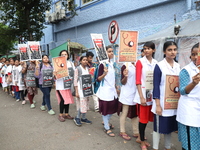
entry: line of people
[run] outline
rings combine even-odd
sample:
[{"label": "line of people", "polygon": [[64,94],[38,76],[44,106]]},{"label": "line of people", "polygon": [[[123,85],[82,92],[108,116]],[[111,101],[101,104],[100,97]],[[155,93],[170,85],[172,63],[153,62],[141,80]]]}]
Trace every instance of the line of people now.
[{"label": "line of people", "polygon": [[[179,139],[182,144],[182,150],[196,150],[200,149],[200,124],[199,120],[200,114],[200,100],[198,95],[200,76],[199,69],[197,65],[197,62],[199,43],[195,44],[192,48],[190,57],[191,59],[191,63],[185,67],[181,69],[179,64],[175,60],[178,48],[176,43],[172,41],[166,41],[163,46],[164,59],[158,63],[154,58],[155,46],[154,42],[146,42],[143,47],[143,49],[145,56],[140,59],[135,63],[125,63],[121,69],[121,81],[122,85],[120,95],[115,82],[115,73],[113,63],[111,60],[113,57],[113,50],[111,46],[106,48],[109,59],[109,63],[105,65],[101,64],[99,66],[98,80],[102,82],[101,83],[96,95],[99,99],[99,110],[102,115],[103,124],[105,133],[111,137],[115,136],[112,130],[115,127],[109,122],[112,114],[116,113],[120,114],[120,136],[126,140],[130,140],[132,138],[125,132],[125,122],[126,116],[132,120],[133,132],[132,136],[137,138],[136,140],[140,145],[142,150],[147,150],[150,145],[145,136],[145,130],[148,122],[153,122],[153,150],[159,150],[160,135],[164,133],[164,146],[166,150],[171,150],[171,133],[177,131]],[[178,103],[178,107],[174,106],[170,109],[165,109],[166,94],[172,93],[178,93],[179,89],[181,94]],[[180,85],[175,85],[175,87],[171,87],[173,83],[169,83],[170,88],[170,92],[165,89],[167,83],[166,78],[168,76],[179,76]],[[174,101],[173,97],[168,101],[172,102]]]},{"label": "line of people", "polygon": [[[200,150],[200,98],[198,92],[200,88],[200,75],[198,66],[196,65],[198,53],[199,43],[195,44],[192,48],[190,57],[191,61],[188,65],[181,69],[179,64],[175,60],[178,48],[176,43],[172,41],[166,41],[163,46],[164,59],[158,63],[154,58],[154,54],[156,50],[154,42],[146,42],[143,47],[144,56],[136,62],[124,63],[121,69],[121,82],[122,84],[120,92],[115,83],[115,68],[112,61],[114,55],[112,46],[105,47],[110,61],[106,64],[102,63],[100,64],[91,62],[95,54],[89,52],[84,56],[80,57],[80,64],[77,68],[69,59],[69,53],[65,50],[61,51],[59,55],[66,57],[68,70],[73,69],[73,84],[71,89],[65,89],[63,86],[63,80],[55,78],[56,94],[60,110],[60,113],[58,117],[59,121],[63,122],[67,119],[73,119],[76,125],[80,127],[83,123],[90,124],[93,122],[87,119],[86,114],[89,107],[89,98],[83,96],[83,92],[80,85],[80,75],[91,74],[95,78],[94,72],[97,72],[97,76],[93,83],[98,82],[98,85],[94,84],[93,86],[95,93],[93,96],[94,104],[94,109],[102,115],[102,123],[104,131],[108,136],[113,137],[116,135],[113,131],[114,127],[110,120],[114,113],[119,114],[120,132],[119,136],[126,140],[130,140],[132,136],[136,138],[136,142],[139,143],[142,150],[147,150],[150,145],[145,136],[145,132],[148,122],[153,122],[153,150],[159,150],[160,135],[164,133],[164,146],[166,150],[171,150],[171,133],[178,130],[178,137],[182,145],[183,150]],[[52,115],[55,113],[51,107],[50,98],[51,87],[42,87],[43,78],[41,69],[53,69],[50,63],[47,55],[43,55],[41,64],[37,61],[32,61],[28,64],[24,62],[19,64],[18,60],[13,61],[12,59],[8,60],[2,59],[0,64],[2,80],[2,84],[4,91],[9,93],[13,90],[17,101],[19,101],[19,93],[21,93],[22,105],[27,95],[31,105],[31,109],[35,107],[33,99],[37,92],[37,87],[27,87],[25,80],[24,86],[20,87],[26,74],[27,70],[34,70],[35,77],[39,79],[39,87],[43,94],[43,101],[41,106],[41,110],[46,110],[46,104],[48,109],[48,113]],[[166,91],[165,87],[167,83],[166,76],[179,76],[179,83],[181,84],[176,87],[170,87],[170,90],[175,93],[180,92],[180,97],[177,108],[169,109],[165,108]],[[126,132],[125,127],[126,117],[132,120],[133,135],[129,136]],[[69,105],[75,102],[73,96],[76,97],[77,114],[74,118],[69,115]],[[17,68],[19,71],[19,78],[15,80],[11,73]],[[98,71],[91,71],[93,67]]]}]

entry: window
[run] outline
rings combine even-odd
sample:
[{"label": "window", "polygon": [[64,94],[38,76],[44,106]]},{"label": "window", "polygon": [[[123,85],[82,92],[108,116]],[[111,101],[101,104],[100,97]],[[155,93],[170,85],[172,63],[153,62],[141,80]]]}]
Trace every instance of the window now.
[{"label": "window", "polygon": [[196,10],[200,10],[200,1],[196,1],[195,4],[196,2]]},{"label": "window", "polygon": [[95,1],[93,0],[82,0],[82,3],[83,5],[90,2]]}]

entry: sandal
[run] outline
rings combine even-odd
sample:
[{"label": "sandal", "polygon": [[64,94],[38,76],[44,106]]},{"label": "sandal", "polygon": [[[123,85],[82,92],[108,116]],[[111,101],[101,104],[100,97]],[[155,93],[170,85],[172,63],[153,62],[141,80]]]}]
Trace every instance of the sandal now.
[{"label": "sandal", "polygon": [[[109,127],[111,128],[109,129],[114,129],[114,127],[111,123]],[[104,123],[101,124],[104,126]]]},{"label": "sandal", "polygon": [[104,129],[104,131],[107,135],[111,137],[115,137],[115,134],[110,130],[108,130]]},{"label": "sandal", "polygon": [[133,134],[133,136],[134,138],[138,138],[139,134],[140,133],[136,134]]},{"label": "sandal", "polygon": [[63,118],[71,120],[75,118],[73,117],[72,117],[68,114],[69,115],[64,114],[63,117]]},{"label": "sandal", "polygon": [[141,150],[147,150],[147,149],[146,145],[140,146],[141,148]]},{"label": "sandal", "polygon": [[148,147],[150,147],[150,144],[146,141],[145,140],[145,145]]},{"label": "sandal", "polygon": [[[136,141],[137,143],[141,143],[141,140],[137,137]],[[147,140],[146,136],[145,139],[146,140]]]},{"label": "sandal", "polygon": [[127,141],[131,140],[131,137],[129,136],[125,133],[124,134],[120,133],[119,135],[125,140],[129,140]]}]

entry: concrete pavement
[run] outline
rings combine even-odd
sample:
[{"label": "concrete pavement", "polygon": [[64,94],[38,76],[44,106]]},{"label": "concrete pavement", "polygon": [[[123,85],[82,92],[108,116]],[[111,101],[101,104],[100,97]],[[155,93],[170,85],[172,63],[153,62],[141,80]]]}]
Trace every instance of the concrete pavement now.
[{"label": "concrete pavement", "polygon": [[[56,100],[54,88],[51,93],[51,101],[52,107],[56,113],[56,115],[52,116],[47,113],[47,111],[44,112],[40,110],[40,106],[42,102],[42,94],[39,90],[39,94],[33,99],[37,102],[35,109],[30,109],[30,105],[28,101],[25,105],[21,105],[21,101],[16,103],[15,99],[3,92],[1,87],[0,90],[0,150],[113,150],[117,149],[130,150],[140,150],[139,144],[135,143],[135,137],[128,141],[123,140],[119,135],[119,118],[116,114],[112,117],[111,121],[115,128],[113,131],[116,135],[115,137],[110,137],[106,135],[103,131],[102,121],[100,113],[95,113],[93,107],[93,100],[90,101],[90,110],[87,114],[87,118],[94,123],[90,125],[83,124],[82,127],[77,127],[72,120],[67,120],[64,122],[59,122],[57,118],[59,111],[59,107]],[[177,134],[173,132],[172,137],[172,150],[181,150],[181,145],[178,141]],[[152,123],[149,123],[146,132],[146,137],[152,146]],[[131,120],[127,118],[126,127],[127,133],[132,136]],[[70,107],[70,115],[75,117],[76,113],[76,108],[74,103]],[[160,150],[164,150],[164,143],[162,135],[160,145]],[[150,146],[149,150],[153,148]]]}]

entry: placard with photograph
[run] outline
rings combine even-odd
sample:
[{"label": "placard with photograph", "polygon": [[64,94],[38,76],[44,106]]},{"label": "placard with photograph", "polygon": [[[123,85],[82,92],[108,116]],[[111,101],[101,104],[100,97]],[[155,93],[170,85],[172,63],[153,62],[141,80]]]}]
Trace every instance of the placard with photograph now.
[{"label": "placard with photograph", "polygon": [[106,49],[103,38],[102,34],[91,34],[92,41],[95,48],[96,53],[98,58],[101,64],[103,62],[108,62],[108,56],[106,50]]},{"label": "placard with photograph", "polygon": [[20,61],[28,61],[29,59],[28,47],[27,44],[18,44],[18,48],[20,56]]},{"label": "placard with photograph", "polygon": [[42,56],[40,47],[40,43],[35,41],[28,41],[27,45],[28,43],[29,55],[29,59],[32,60],[41,60],[42,58]]}]

